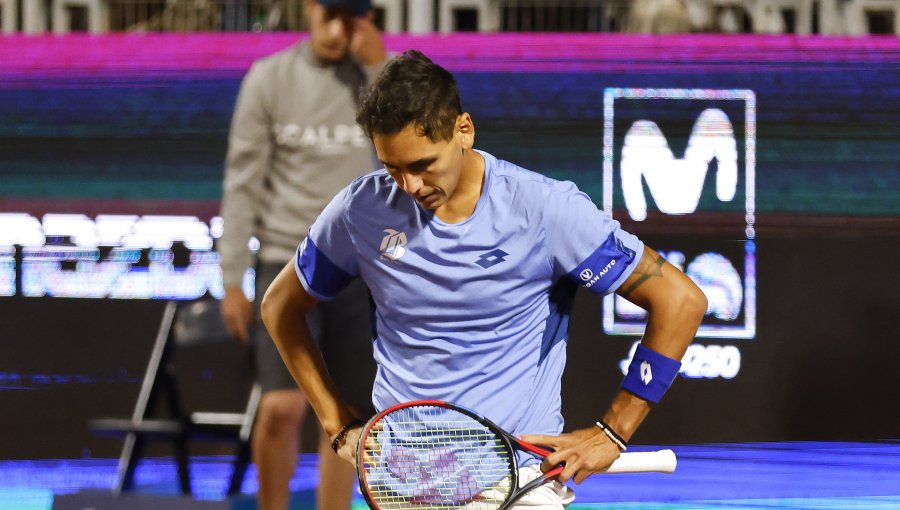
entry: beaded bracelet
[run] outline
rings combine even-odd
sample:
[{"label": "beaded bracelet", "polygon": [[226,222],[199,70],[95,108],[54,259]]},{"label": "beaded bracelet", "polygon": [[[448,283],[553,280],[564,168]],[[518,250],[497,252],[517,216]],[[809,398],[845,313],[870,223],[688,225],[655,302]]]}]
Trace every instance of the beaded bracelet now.
[{"label": "beaded bracelet", "polygon": [[331,448],[337,453],[340,448],[345,444],[347,435],[352,428],[363,425],[363,423],[359,420],[354,420],[347,424],[342,427],[334,438],[331,444]]},{"label": "beaded bracelet", "polygon": [[601,420],[596,422],[596,426],[600,428],[617,447],[623,452],[627,450],[627,442],[618,434],[607,424]]}]

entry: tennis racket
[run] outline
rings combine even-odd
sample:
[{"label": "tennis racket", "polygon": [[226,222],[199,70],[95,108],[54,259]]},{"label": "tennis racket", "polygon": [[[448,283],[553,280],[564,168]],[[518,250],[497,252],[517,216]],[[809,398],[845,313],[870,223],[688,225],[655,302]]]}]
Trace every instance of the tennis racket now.
[{"label": "tennis racket", "polygon": [[[496,424],[468,409],[442,401],[420,400],[393,406],[378,414],[367,423],[361,434],[357,452],[357,466],[361,492],[373,510],[452,510],[464,507],[468,510],[504,510],[527,492],[559,474],[564,466],[558,466],[520,488],[516,452],[520,450],[542,458],[550,454],[548,450],[523,442],[500,428]],[[675,470],[676,460],[671,449],[656,452],[624,453],[604,472],[611,473],[644,472],[652,471],[670,473]]]}]

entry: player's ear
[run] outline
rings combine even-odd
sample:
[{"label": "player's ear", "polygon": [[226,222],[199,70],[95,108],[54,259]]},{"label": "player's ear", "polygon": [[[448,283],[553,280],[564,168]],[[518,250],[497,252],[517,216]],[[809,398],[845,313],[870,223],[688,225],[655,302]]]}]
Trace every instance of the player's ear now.
[{"label": "player's ear", "polygon": [[469,149],[473,147],[474,143],[474,135],[475,133],[474,124],[470,115],[465,112],[458,116],[456,123],[456,131],[464,148]]}]

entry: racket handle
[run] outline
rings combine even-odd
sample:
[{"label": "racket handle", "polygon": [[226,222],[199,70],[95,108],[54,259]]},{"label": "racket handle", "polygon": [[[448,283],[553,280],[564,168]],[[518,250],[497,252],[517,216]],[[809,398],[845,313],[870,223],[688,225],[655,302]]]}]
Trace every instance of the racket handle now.
[{"label": "racket handle", "polygon": [[604,474],[625,473],[653,472],[670,473],[674,472],[677,462],[674,452],[670,449],[646,452],[622,453],[618,459],[605,471],[600,472]]}]

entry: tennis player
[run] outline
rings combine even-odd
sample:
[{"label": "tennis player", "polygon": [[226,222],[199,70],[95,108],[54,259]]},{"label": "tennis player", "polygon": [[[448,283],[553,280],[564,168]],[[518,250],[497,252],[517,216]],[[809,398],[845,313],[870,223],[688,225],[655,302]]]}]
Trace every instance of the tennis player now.
[{"label": "tennis player", "polygon": [[[681,360],[707,309],[706,297],[691,280],[605,214],[572,183],[553,180],[473,148],[475,129],[471,115],[462,110],[454,76],[417,51],[411,50],[391,60],[365,94],[356,119],[373,140],[382,169],[359,178],[340,192],[313,224],[293,260],[280,272],[264,297],[262,316],[283,358],[344,459],[353,462],[361,423],[336,391],[303,317],[318,301],[331,299],[353,279],[361,278],[369,287],[374,305],[374,354],[378,369],[372,396],[376,410],[414,399],[441,399],[472,408],[523,439],[556,450],[543,464],[523,467],[522,484],[560,462],[567,466],[558,478],[521,498],[514,507],[560,509],[574,498],[563,482],[580,482],[611,464],[677,375]],[[598,411],[598,425],[562,434],[561,387],[571,305],[579,285],[599,294],[614,292],[649,311],[646,332],[620,389],[605,412]]]}]

